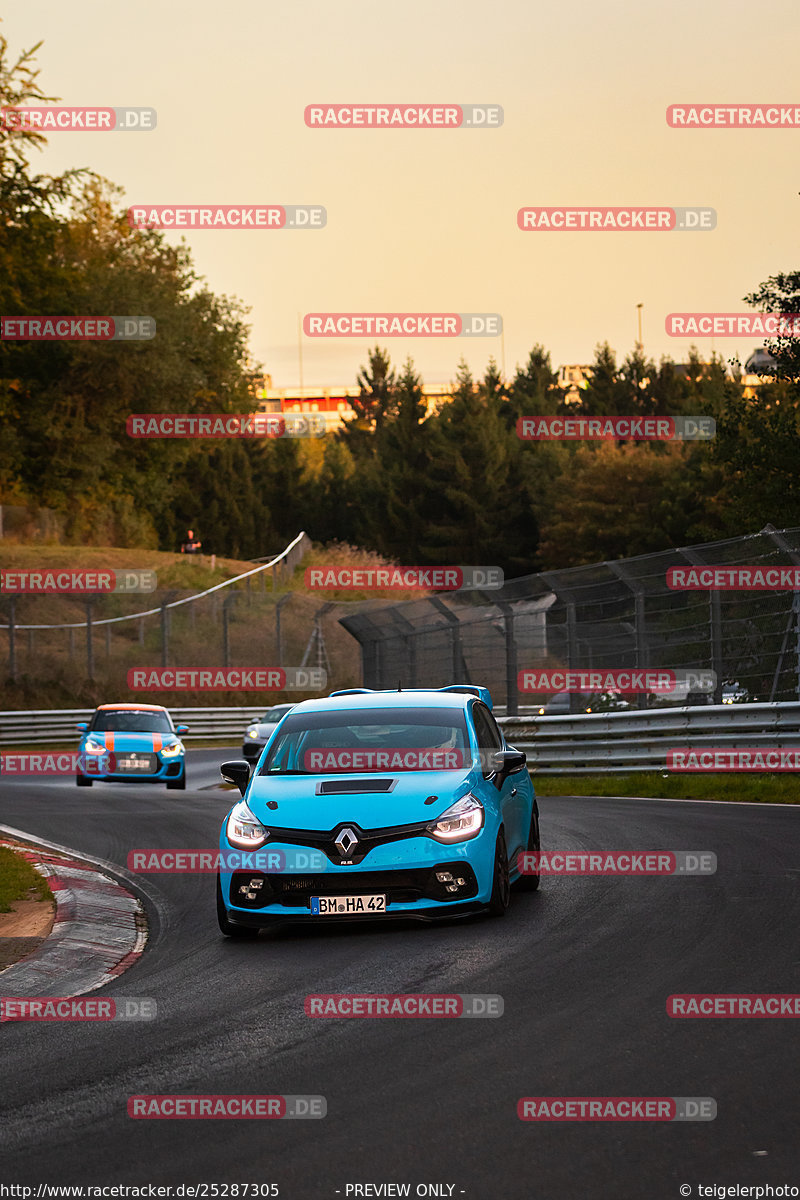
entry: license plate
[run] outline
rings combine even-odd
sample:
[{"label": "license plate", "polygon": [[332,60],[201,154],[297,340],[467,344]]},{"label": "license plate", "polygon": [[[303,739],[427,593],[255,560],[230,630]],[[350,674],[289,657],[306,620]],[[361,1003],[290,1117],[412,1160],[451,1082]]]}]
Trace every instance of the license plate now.
[{"label": "license plate", "polygon": [[151,768],[150,758],[139,758],[135,756],[123,757],[118,760],[118,765],[122,768],[128,770],[138,770],[149,771]]},{"label": "license plate", "polygon": [[374,912],[384,912],[386,908],[386,895],[371,894],[369,895],[317,897],[311,897],[310,902],[312,915],[337,915],[368,914]]}]

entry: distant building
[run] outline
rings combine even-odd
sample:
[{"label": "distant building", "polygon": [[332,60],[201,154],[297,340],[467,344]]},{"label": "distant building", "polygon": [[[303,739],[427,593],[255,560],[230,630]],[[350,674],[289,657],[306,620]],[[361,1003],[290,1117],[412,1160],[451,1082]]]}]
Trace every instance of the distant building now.
[{"label": "distant building", "polygon": [[582,392],[588,388],[593,372],[593,367],[589,365],[571,364],[558,367],[557,387],[564,391],[564,404],[579,404],[583,402]]},{"label": "distant building", "polygon": [[[286,412],[322,414],[328,428],[333,429],[355,416],[350,400],[361,395],[358,387],[293,388],[275,389],[270,386],[256,388],[257,412],[267,414]],[[438,410],[445,401],[453,396],[451,385],[423,385],[422,392],[426,402],[428,415]]]},{"label": "distant building", "polygon": [[762,346],[755,349],[746,361],[744,367],[744,371],[741,381],[744,389],[743,394],[746,399],[751,399],[756,396],[759,388],[765,384],[773,382],[775,377],[776,360]]},{"label": "distant building", "polygon": [[763,376],[770,376],[774,377],[776,364],[776,361],[772,355],[762,347],[755,349],[745,363],[745,373]]}]

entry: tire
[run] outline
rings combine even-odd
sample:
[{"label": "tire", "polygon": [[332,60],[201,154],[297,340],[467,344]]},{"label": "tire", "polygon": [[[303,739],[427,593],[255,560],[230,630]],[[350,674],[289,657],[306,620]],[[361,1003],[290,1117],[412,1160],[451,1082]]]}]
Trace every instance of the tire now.
[{"label": "tire", "polygon": [[185,790],[186,786],[186,773],[184,769],[179,778],[173,779],[168,779],[166,782],[166,786],[167,790]]},{"label": "tire", "polygon": [[[527,847],[527,852],[538,852],[540,848],[540,835],[538,815],[534,806],[532,811],[530,828]],[[527,892],[533,892],[539,888],[540,876],[537,870],[537,874],[526,874],[520,875],[517,886],[520,891]]]},{"label": "tire", "polygon": [[76,775],[76,785],[79,787],[91,787],[93,783],[92,779],[83,775]]},{"label": "tire", "polygon": [[218,874],[216,888],[218,921],[221,932],[228,937],[245,940],[251,940],[257,937],[259,931],[257,927],[243,926],[237,925],[229,921],[223,900],[220,879]]},{"label": "tire", "polygon": [[505,915],[510,903],[510,886],[507,848],[504,833],[501,828],[496,843],[493,876],[493,886],[488,908],[489,914],[494,917],[501,917]]}]

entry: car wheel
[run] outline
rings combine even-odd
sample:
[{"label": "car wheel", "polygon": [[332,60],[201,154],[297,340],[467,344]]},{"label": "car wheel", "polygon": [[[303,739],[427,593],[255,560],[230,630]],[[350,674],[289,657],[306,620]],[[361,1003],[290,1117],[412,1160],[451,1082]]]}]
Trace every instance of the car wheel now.
[{"label": "car wheel", "polygon": [[83,775],[76,775],[76,785],[79,787],[91,787],[93,783],[92,779]]},{"label": "car wheel", "polygon": [[489,903],[489,914],[496,917],[504,916],[510,904],[510,884],[508,859],[506,843],[504,834],[501,829],[496,842],[492,891]]},{"label": "car wheel", "polygon": [[252,939],[257,937],[259,930],[255,927],[237,925],[231,922],[228,918],[222,895],[221,882],[218,874],[216,887],[217,899],[217,912],[219,927],[222,933],[226,936],[239,939]]},{"label": "car wheel", "polygon": [[[540,852],[540,835],[538,818],[534,808],[531,817],[531,822],[527,846],[527,852]],[[540,880],[540,875],[538,869],[535,874],[521,874],[517,884],[520,891],[532,892],[539,888]]]},{"label": "car wheel", "polygon": [[177,779],[167,779],[166,786],[167,790],[185,790],[186,786],[186,773],[185,769]]}]

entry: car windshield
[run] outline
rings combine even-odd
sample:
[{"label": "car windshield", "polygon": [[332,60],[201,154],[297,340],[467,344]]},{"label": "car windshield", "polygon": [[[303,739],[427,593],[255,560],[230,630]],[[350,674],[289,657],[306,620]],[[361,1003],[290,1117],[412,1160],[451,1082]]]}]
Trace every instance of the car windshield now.
[{"label": "car windshield", "polygon": [[165,734],[174,733],[169,718],[165,712],[133,711],[121,710],[123,711],[102,711],[96,713],[91,727],[92,731],[149,732]]},{"label": "car windshield", "polygon": [[266,724],[271,724],[276,723],[294,706],[287,706],[267,711],[259,720],[257,723]]},{"label": "car windshield", "polygon": [[302,713],[287,717],[260,770],[259,775],[370,773],[378,771],[460,769],[470,765],[471,755],[463,710],[453,708],[430,709],[373,709]]}]

